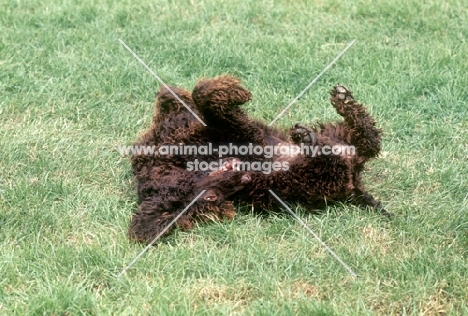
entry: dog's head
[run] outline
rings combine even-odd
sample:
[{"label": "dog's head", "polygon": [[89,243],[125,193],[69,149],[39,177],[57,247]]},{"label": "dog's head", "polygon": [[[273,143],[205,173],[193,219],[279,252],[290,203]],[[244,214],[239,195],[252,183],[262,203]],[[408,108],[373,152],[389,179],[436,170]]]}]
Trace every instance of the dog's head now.
[{"label": "dog's head", "polygon": [[199,201],[203,201],[207,203],[211,203],[219,205],[235,194],[244,189],[247,184],[251,181],[251,177],[247,172],[231,170],[226,172],[218,173],[213,173],[213,175],[208,176],[204,176],[198,181],[194,190],[194,194],[197,194],[203,190],[206,190],[203,195],[199,199]]}]

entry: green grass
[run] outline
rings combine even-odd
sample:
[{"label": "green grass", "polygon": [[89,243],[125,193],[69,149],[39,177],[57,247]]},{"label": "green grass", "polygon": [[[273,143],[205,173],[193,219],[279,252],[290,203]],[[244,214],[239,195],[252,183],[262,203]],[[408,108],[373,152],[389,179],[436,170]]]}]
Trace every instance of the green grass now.
[{"label": "green grass", "polygon": [[[349,1],[235,1],[227,5],[212,1],[126,1],[96,4],[92,1],[0,1],[0,314],[5,315],[308,315],[468,315],[468,182],[468,110],[468,44],[468,10],[465,1]],[[242,208],[232,222],[202,225],[189,232],[176,232],[151,249],[121,278],[115,277],[144,247],[127,240],[126,232],[131,214],[136,210],[136,196],[128,159],[119,156],[116,146],[130,144],[150,124],[158,82],[117,42],[120,37],[168,84],[191,88],[199,78],[227,73],[240,77],[255,99],[245,107],[253,117],[270,121],[354,38],[358,42],[276,123],[285,128],[296,122],[339,119],[327,100],[330,87],[338,82],[348,85],[368,107],[385,131],[382,157],[372,162],[365,176],[367,187],[397,217],[390,222],[347,205],[331,206],[318,216],[299,211],[303,219],[360,277],[354,280],[291,216],[257,216]]]}]

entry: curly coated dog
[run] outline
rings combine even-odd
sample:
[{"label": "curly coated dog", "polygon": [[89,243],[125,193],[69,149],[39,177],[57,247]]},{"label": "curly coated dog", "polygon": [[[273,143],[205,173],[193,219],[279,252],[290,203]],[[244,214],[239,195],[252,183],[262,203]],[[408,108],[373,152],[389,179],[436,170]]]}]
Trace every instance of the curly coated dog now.
[{"label": "curly coated dog", "polygon": [[[245,202],[264,210],[278,209],[279,205],[269,191],[274,191],[283,201],[299,203],[306,208],[319,208],[336,201],[348,201],[362,208],[372,208],[386,216],[392,216],[371,195],[364,190],[360,175],[366,162],[380,153],[381,130],[375,127],[375,121],[367,112],[364,106],[356,101],[349,89],[339,84],[332,89],[330,100],[337,112],[344,118],[344,122],[319,124],[309,128],[300,124],[293,125],[289,132],[270,127],[261,122],[250,119],[240,106],[252,99],[251,93],[240,85],[240,80],[230,76],[222,76],[214,79],[205,79],[198,82],[192,93],[176,87],[164,88],[157,94],[156,111],[152,125],[135,145],[155,148],[160,153],[171,147],[200,148],[208,145],[233,149],[242,147],[275,148],[275,155],[258,155],[250,150],[242,155],[238,152],[229,152],[230,156],[220,161],[220,154],[214,151],[201,157],[194,151],[184,151],[153,155],[133,155],[131,161],[136,181],[139,200],[139,210],[133,215],[129,231],[129,238],[147,243],[163,232],[167,235],[175,227],[190,229],[199,221],[231,219],[235,214],[233,201]],[[211,172],[193,167],[198,158],[207,163],[219,163],[219,169]],[[163,231],[202,191],[206,190],[169,230]],[[257,162],[257,167],[274,166],[273,170],[238,168],[244,162]],[[331,148],[348,148],[353,150],[338,154],[331,153]],[[207,126],[203,125],[180,101],[184,102]],[[311,152],[305,152],[305,148],[310,148]]]}]

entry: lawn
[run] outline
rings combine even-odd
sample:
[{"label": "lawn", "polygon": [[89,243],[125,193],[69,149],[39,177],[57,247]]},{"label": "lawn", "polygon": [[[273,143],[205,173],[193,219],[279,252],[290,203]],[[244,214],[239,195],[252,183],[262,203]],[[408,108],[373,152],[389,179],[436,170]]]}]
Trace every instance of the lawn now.
[{"label": "lawn", "polygon": [[[468,6],[464,0],[258,1],[123,1],[117,2],[0,0],[0,315],[463,315],[468,315],[468,117]],[[316,214],[295,206],[301,218],[359,275],[354,279],[292,216],[277,214],[258,216],[249,208],[239,208],[234,221],[201,225],[188,232],[177,231],[150,249],[120,279],[117,275],[145,246],[129,241],[126,234],[131,214],[137,210],[136,194],[128,157],[120,157],[117,146],[131,144],[150,123],[159,82],[117,41],[121,37],[166,83],[191,89],[199,78],[230,74],[239,77],[255,98],[244,107],[252,117],[270,122],[323,68],[354,39],[358,41],[274,124],[286,128],[297,122],[309,124],[319,120],[340,120],[328,102],[328,92],[335,83],[347,84],[375,117],[384,131],[382,156],[369,164],[364,176],[367,187],[395,217],[392,221],[345,204],[330,206]]]}]

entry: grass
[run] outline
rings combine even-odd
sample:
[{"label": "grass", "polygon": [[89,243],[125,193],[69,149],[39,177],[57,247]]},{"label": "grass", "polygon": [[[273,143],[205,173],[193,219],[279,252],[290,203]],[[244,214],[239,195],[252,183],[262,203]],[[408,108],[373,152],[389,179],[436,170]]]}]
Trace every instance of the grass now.
[{"label": "grass", "polygon": [[[212,1],[106,2],[55,0],[49,2],[0,0],[0,95],[0,314],[7,315],[358,315],[468,315],[468,206],[467,65],[468,11],[465,1],[332,1],[238,1],[223,3]],[[360,277],[354,280],[292,217],[277,215],[261,217],[241,208],[233,222],[202,225],[189,232],[177,232],[146,253],[122,279],[115,276],[144,248],[125,237],[130,217],[136,209],[136,196],[128,159],[118,156],[117,145],[130,144],[150,124],[158,83],[117,41],[121,37],[166,83],[191,88],[199,78],[227,73],[240,77],[255,99],[245,107],[253,117],[270,121],[354,38],[358,42],[276,123],[285,128],[298,121],[305,123],[339,118],[327,101],[328,89],[338,82],[350,86],[359,100],[365,102],[385,132],[382,157],[371,163],[365,175],[367,186],[397,218],[390,222],[347,205],[329,207],[317,216],[298,209],[302,218]]]}]

